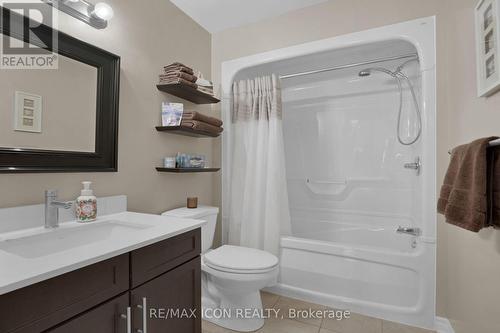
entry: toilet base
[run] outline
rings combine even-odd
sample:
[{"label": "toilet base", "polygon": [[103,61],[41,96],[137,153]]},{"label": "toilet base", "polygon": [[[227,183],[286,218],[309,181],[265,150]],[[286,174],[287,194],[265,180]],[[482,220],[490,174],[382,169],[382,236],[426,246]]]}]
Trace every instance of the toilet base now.
[{"label": "toilet base", "polygon": [[230,272],[214,269],[205,264],[204,258],[202,255],[202,303],[203,319],[222,327],[230,330],[242,332],[251,332],[259,330],[264,324],[265,315],[263,309],[260,290],[266,287],[276,285],[279,272],[279,266],[271,267],[269,270],[252,273],[245,272],[241,273]]},{"label": "toilet base", "polygon": [[260,329],[264,324],[264,318],[262,318],[263,309],[261,300],[260,291],[245,294],[227,295],[217,303],[205,294],[202,300],[203,314],[205,315],[204,320],[208,321],[224,328],[241,332],[251,332]]}]

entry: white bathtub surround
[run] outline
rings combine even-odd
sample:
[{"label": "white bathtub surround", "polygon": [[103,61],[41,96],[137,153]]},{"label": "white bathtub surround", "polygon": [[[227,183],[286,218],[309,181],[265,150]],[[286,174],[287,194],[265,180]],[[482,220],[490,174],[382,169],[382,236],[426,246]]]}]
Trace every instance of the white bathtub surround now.
[{"label": "white bathtub surround", "polygon": [[[435,329],[435,255],[436,251],[435,176],[436,115],[435,80],[435,20],[431,17],[272,51],[227,62],[222,65],[223,115],[227,124],[223,138],[223,202],[227,199],[230,180],[227,169],[230,160],[231,136],[234,129],[229,121],[231,112],[231,82],[265,73],[275,73],[279,76],[359,63],[364,65],[290,78],[283,81],[283,124],[287,180],[293,235],[281,239],[280,283],[273,290],[281,294],[336,308],[345,308],[361,314],[428,329]],[[358,73],[367,67],[384,67],[392,71],[406,61],[394,58],[418,53],[419,62],[408,63],[404,70],[412,82],[422,113],[422,137],[412,146],[400,145],[396,134],[399,96],[398,84],[388,75],[376,74],[361,78]],[[407,138],[415,137],[415,110],[410,91],[404,87],[402,123]],[[398,226],[419,228],[423,233],[419,236],[395,233]],[[403,167],[407,163],[413,163],[418,156],[422,164],[420,172]],[[223,228],[227,233],[229,216],[226,210],[223,216]],[[378,59],[377,63],[365,64]]]},{"label": "white bathtub surround", "polygon": [[287,186],[285,174],[285,164],[282,119],[282,110],[281,89],[277,77],[273,75],[252,79],[242,80],[233,84],[232,134],[231,138],[230,181],[230,192],[225,203],[230,210],[228,229],[230,244],[238,245],[265,250],[278,255],[279,251],[279,241],[281,235],[289,235],[291,231]]},{"label": "white bathtub surround", "polygon": [[0,267],[5,267],[0,272],[0,295],[46,280],[51,278],[134,250],[200,227],[206,223],[204,221],[171,217],[163,217],[156,215],[134,213],[126,211],[126,197],[122,196],[103,200],[109,203],[110,210],[124,208],[121,212],[100,216],[96,221],[83,224],[75,221],[74,216],[72,221],[62,223],[59,228],[47,229],[43,228],[43,207],[41,211],[35,206],[30,206],[4,209],[0,209],[0,221],[5,222],[18,222],[21,226],[32,218],[36,221],[39,217],[34,212],[41,213],[42,218],[39,226],[7,232],[0,233]]}]

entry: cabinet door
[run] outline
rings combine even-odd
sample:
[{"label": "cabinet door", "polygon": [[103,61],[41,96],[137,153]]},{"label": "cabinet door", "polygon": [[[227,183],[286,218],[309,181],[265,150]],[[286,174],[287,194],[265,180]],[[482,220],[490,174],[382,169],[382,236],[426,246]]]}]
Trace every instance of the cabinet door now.
[{"label": "cabinet door", "polygon": [[131,291],[131,303],[133,311],[133,331],[141,330],[150,333],[201,333],[201,265],[200,256],[138,287]]},{"label": "cabinet door", "polygon": [[51,333],[127,333],[127,318],[126,318],[129,301],[129,293],[127,293],[103,304],[81,315],[47,331],[47,332]]}]

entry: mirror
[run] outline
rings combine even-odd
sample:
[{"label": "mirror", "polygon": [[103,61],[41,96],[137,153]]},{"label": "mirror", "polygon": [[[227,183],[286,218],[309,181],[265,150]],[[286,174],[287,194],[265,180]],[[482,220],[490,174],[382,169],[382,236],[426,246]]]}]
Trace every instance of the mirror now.
[{"label": "mirror", "polygon": [[66,57],[62,56],[58,59],[58,70],[28,69],[8,70],[0,76],[0,147],[19,149],[34,149],[83,152],[95,153],[96,123],[97,79],[97,69],[93,67]]},{"label": "mirror", "polygon": [[[23,36],[24,27],[28,22],[30,28],[47,50],[56,53],[57,61],[57,68],[33,68],[0,69],[0,172],[69,172],[92,171],[117,171],[118,92],[119,88],[119,57],[68,35],[54,30],[48,26],[30,23],[26,18],[5,8],[0,7],[2,11],[2,28],[0,36],[34,48],[37,44]],[[45,46],[54,44],[44,42],[54,37],[57,32],[57,51]]]}]

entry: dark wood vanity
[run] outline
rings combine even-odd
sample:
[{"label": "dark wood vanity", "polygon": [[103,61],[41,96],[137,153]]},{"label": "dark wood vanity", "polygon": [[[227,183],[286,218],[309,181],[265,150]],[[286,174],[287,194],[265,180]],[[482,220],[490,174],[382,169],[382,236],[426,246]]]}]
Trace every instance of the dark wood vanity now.
[{"label": "dark wood vanity", "polygon": [[[65,333],[144,333],[201,333],[201,269],[200,265],[201,235],[199,228],[162,241],[67,273],[0,296],[0,333],[33,333],[38,332]],[[172,316],[179,309],[179,315]]]}]

